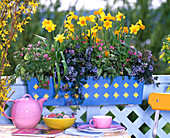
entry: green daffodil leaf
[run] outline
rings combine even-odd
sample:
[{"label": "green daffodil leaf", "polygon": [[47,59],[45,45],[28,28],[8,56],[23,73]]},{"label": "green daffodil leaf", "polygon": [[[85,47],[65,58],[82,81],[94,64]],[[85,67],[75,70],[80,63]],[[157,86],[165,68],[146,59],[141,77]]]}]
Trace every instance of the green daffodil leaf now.
[{"label": "green daffodil leaf", "polygon": [[24,60],[29,60],[30,59],[30,55],[28,54],[27,53],[24,57]]},{"label": "green daffodil leaf", "polygon": [[97,69],[97,75],[100,76],[101,76],[101,75],[103,71],[102,69]]},{"label": "green daffodil leaf", "polygon": [[127,74],[131,74],[131,70],[132,71],[130,68],[126,68],[125,66],[125,70],[129,73]]},{"label": "green daffodil leaf", "polygon": [[22,76],[24,74],[26,70],[24,69],[26,68],[22,67],[20,69]]}]

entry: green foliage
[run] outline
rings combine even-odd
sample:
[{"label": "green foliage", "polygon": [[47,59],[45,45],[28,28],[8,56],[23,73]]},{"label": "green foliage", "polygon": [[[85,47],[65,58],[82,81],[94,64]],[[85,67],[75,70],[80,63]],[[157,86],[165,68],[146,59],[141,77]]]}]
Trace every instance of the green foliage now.
[{"label": "green foliage", "polygon": [[30,82],[30,79],[35,77],[38,79],[39,83],[39,87],[48,89],[49,87],[49,77],[52,73],[52,68],[54,67],[56,59],[55,52],[52,47],[49,51],[45,42],[42,42],[38,41],[38,43],[34,44],[35,45],[30,44],[26,47],[22,48],[22,50],[14,53],[15,56],[13,57],[20,63],[16,66],[15,70],[15,74],[13,76],[14,82],[16,78],[20,76],[24,81],[29,80]]},{"label": "green foliage", "polygon": [[[163,2],[159,8],[155,9],[152,8],[152,1],[150,0],[137,0],[137,2],[133,5],[132,3],[132,6],[128,0],[123,0],[123,4],[122,7],[118,7],[118,9],[113,10],[111,9],[115,6],[109,6],[107,3],[106,10],[104,11],[114,13],[118,10],[127,14],[125,14],[127,18],[126,24],[129,25],[132,23],[136,22],[139,18],[144,22],[142,23],[146,26],[145,30],[138,33],[138,36],[135,36],[135,37],[137,41],[133,41],[134,44],[137,49],[144,49],[142,48],[150,49],[155,57],[158,59],[160,52],[162,44],[163,39],[169,34],[170,30],[170,12],[169,14],[170,8],[170,0],[165,0],[167,1]],[[17,63],[13,58],[13,52],[16,51],[29,44],[30,42],[37,41],[37,38],[32,34],[37,34],[41,36],[43,36],[47,38],[47,33],[41,29],[41,22],[43,18],[52,19],[55,24],[57,24],[56,32],[60,31],[61,24],[63,23],[64,17],[68,11],[64,11],[60,12],[58,10],[61,5],[60,0],[57,0],[56,3],[52,4],[48,7],[41,5],[38,8],[36,12],[31,18],[32,18],[31,22],[27,26],[22,34],[18,34],[18,41],[12,44],[11,48],[9,49],[8,58],[10,61],[11,67],[8,67],[5,72],[4,75],[8,75],[12,74]],[[169,73],[168,68],[168,64],[167,64],[161,60],[157,60],[161,66],[160,67],[159,73],[158,71],[157,74],[165,74]],[[82,9],[81,9],[82,10],[78,13],[82,15],[86,12],[90,12]],[[69,8],[69,10],[75,10],[75,6]],[[119,1],[115,0],[114,0],[114,4]],[[54,11],[50,11],[50,9],[54,9]]]}]

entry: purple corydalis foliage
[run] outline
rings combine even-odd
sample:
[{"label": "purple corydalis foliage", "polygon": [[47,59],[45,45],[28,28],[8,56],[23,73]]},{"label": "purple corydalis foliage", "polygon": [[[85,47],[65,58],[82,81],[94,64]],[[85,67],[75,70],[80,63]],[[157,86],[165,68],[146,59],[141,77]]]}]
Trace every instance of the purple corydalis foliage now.
[{"label": "purple corydalis foliage", "polygon": [[75,51],[73,50],[69,50],[69,53],[72,55],[76,54],[75,53]]},{"label": "purple corydalis foliage", "polygon": [[152,71],[153,71],[153,66],[151,65],[149,65],[149,70]]},{"label": "purple corydalis foliage", "polygon": [[85,67],[81,67],[81,72],[84,73],[85,71]]},{"label": "purple corydalis foliage", "polygon": [[97,67],[95,67],[91,70],[95,73],[97,72]]},{"label": "purple corydalis foliage", "polygon": [[80,44],[78,43],[77,42],[76,48],[80,48]]},{"label": "purple corydalis foliage", "polygon": [[89,61],[86,65],[86,67],[89,71],[92,67],[92,65]]},{"label": "purple corydalis foliage", "polygon": [[71,60],[74,62],[72,63],[76,63],[76,58],[75,58]]},{"label": "purple corydalis foliage", "polygon": [[72,74],[74,70],[74,67],[70,66],[72,67],[68,67],[69,73],[70,74]]},{"label": "purple corydalis foliage", "polygon": [[91,58],[91,54],[93,50],[91,47],[88,47],[86,50],[86,58],[89,62]]}]

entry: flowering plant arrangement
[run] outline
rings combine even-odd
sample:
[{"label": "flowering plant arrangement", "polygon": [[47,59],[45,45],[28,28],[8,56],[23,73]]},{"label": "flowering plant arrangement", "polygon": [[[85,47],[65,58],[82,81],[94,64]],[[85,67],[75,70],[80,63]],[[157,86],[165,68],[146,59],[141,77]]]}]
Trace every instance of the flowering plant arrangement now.
[{"label": "flowering plant arrangement", "polygon": [[169,65],[170,61],[170,35],[168,35],[168,37],[166,39],[163,43],[162,50],[161,48],[162,53],[159,58],[162,59],[163,59],[163,61],[168,63]]},{"label": "flowering plant arrangement", "polygon": [[[135,48],[132,44],[132,40],[133,36],[137,34],[140,29],[144,30],[145,28],[140,19],[136,24],[133,24],[129,27],[125,26],[126,16],[118,11],[117,15],[113,16],[109,13],[105,14],[102,8],[101,8],[92,15],[79,17],[71,11],[66,15],[61,31],[54,37],[53,43],[49,43],[48,39],[39,36],[37,37],[43,39],[34,45],[29,44],[27,48],[23,48],[22,50],[15,53],[15,56],[20,62],[19,66],[17,66],[16,71],[17,77],[20,76],[28,80],[32,77],[37,77],[40,84],[38,85],[44,88],[48,88],[49,78],[50,73],[52,76],[57,78],[59,88],[63,91],[72,91],[71,95],[79,94],[80,99],[83,99],[83,96],[81,92],[81,86],[85,84],[86,80],[89,76],[93,76],[97,79],[101,76],[111,78],[111,83],[116,76],[127,76],[131,77],[134,76],[138,81],[148,83],[154,83],[154,79],[152,75],[156,68],[156,61],[155,59],[149,50],[140,51]],[[44,28],[49,32],[55,31],[56,25],[50,20],[45,19],[42,23],[42,28]],[[61,79],[65,84],[64,86],[60,86]],[[70,87],[69,83],[73,83]]]},{"label": "flowering plant arrangement", "polygon": [[3,77],[5,69],[10,66],[10,63],[8,59],[8,51],[11,46],[11,42],[15,42],[17,37],[18,32],[22,33],[24,30],[24,26],[25,26],[30,22],[32,13],[35,13],[37,7],[39,3],[38,4],[36,0],[11,0],[1,0],[0,3],[0,48],[0,115],[3,110],[3,108],[2,108],[5,101],[6,101],[10,98],[15,91],[11,93],[11,94],[9,97],[8,95],[11,90],[10,86],[11,82],[11,79],[8,77]]},{"label": "flowering plant arrangement", "polygon": [[[161,48],[162,53],[159,58],[162,59],[163,59],[163,61],[168,63],[169,65],[170,63],[170,35],[168,35],[168,37],[166,39],[163,43],[162,50]],[[170,89],[170,85],[168,85],[168,87],[167,91],[169,91]],[[169,66],[169,68],[170,68],[170,67]]]}]

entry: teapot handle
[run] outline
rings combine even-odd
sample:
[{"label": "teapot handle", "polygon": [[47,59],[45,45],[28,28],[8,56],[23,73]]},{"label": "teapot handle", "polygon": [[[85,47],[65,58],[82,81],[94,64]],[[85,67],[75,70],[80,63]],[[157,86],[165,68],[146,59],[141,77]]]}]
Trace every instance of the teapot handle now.
[{"label": "teapot handle", "polygon": [[15,119],[12,117],[10,117],[5,114],[4,110],[5,106],[7,103],[7,102],[11,101],[15,103],[15,101],[13,100],[8,100],[4,103],[3,108],[3,112],[2,112],[4,116],[10,119]]},{"label": "teapot handle", "polygon": [[25,98],[27,96],[32,99],[31,95],[27,94],[26,94],[21,98]]}]

